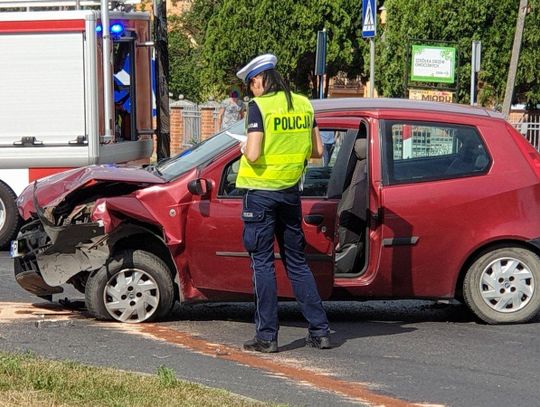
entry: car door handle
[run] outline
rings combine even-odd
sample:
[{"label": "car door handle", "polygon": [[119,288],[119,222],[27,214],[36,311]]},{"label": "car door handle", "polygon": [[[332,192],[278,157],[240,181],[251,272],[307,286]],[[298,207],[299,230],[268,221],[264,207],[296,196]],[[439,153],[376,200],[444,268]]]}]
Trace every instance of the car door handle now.
[{"label": "car door handle", "polygon": [[318,226],[321,225],[324,219],[324,216],[319,214],[311,214],[309,215],[305,215],[304,218],[305,223],[312,225]]},{"label": "car door handle", "polygon": [[387,247],[394,246],[399,246],[414,245],[418,242],[419,238],[418,236],[413,236],[409,237],[401,237],[387,238],[383,239],[383,246]]}]

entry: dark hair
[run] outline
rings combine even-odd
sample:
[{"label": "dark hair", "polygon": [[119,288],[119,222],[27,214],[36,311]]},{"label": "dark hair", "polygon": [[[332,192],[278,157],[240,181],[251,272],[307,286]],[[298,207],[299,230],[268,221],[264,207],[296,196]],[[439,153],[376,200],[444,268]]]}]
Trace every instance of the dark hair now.
[{"label": "dark hair", "polygon": [[233,90],[229,93],[229,97],[232,98],[239,98],[240,96],[240,94],[238,90]]},{"label": "dark hair", "polygon": [[283,91],[285,94],[287,101],[287,107],[289,111],[293,109],[293,105],[290,88],[289,87],[278,72],[274,69],[270,69],[262,72],[262,76],[264,88],[263,95],[276,92]]}]

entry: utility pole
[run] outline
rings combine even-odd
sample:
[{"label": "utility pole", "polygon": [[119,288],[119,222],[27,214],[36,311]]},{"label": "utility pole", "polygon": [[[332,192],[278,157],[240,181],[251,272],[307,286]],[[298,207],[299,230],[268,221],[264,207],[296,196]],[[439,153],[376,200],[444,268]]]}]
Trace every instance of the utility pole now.
[{"label": "utility pole", "polygon": [[153,6],[154,18],[155,65],[155,79],[157,87],[156,92],[156,104],[157,110],[156,123],[157,127],[156,131],[157,141],[157,160],[159,161],[170,156],[170,132],[169,101],[168,84],[169,74],[168,51],[167,21],[166,0],[154,0]]},{"label": "utility pole", "polygon": [[103,95],[104,117],[104,134],[101,141],[108,142],[114,141],[115,133],[114,105],[113,103],[114,97],[112,71],[112,57],[113,53],[112,42],[110,31],[109,8],[109,2],[106,0],[101,0],[102,37],[103,47],[102,55],[103,65]]},{"label": "utility pole", "polygon": [[526,13],[527,13],[528,4],[528,0],[520,0],[517,20],[510,64],[508,74],[502,112],[506,118],[508,118],[513,97],[517,68],[519,57],[523,33]]}]

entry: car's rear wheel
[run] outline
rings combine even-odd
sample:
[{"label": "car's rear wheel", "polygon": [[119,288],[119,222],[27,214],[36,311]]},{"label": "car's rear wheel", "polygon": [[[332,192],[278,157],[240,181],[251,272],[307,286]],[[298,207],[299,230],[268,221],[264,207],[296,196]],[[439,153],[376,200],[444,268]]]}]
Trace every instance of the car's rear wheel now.
[{"label": "car's rear wheel", "polygon": [[516,323],[523,323],[535,317],[540,310],[540,258],[534,253],[526,249],[513,247],[495,249],[480,256],[472,265],[465,276],[463,288],[464,300],[471,310],[482,320],[491,324]]},{"label": "car's rear wheel", "polygon": [[174,288],[172,279],[166,264],[153,254],[138,250],[127,250],[116,254],[110,262],[90,275],[86,283],[85,292],[86,305],[89,312],[98,319],[108,320],[113,319],[121,322],[132,323],[137,323],[159,319],[169,313],[173,305],[174,297]]},{"label": "car's rear wheel", "polygon": [[14,238],[20,223],[20,219],[15,201],[16,200],[16,196],[12,190],[8,186],[1,182],[0,183],[0,248],[5,246]]}]

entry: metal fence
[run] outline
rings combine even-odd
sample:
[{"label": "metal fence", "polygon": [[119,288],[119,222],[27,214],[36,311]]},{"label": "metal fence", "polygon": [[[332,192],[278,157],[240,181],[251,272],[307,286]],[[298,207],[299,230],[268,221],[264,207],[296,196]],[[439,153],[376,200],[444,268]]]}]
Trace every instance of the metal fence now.
[{"label": "metal fence", "polygon": [[540,115],[533,116],[527,117],[527,121],[509,121],[539,152],[540,150]]},{"label": "metal fence", "polygon": [[[392,131],[394,159],[437,156],[451,154],[456,151],[457,142],[456,137],[456,129],[437,126],[427,126],[417,125],[413,126],[400,124],[392,126]],[[407,126],[409,135],[410,144],[405,148],[403,135],[405,126]]]},{"label": "metal fence", "polygon": [[171,108],[177,108],[181,109],[182,120],[183,124],[182,147],[189,147],[200,142],[204,139],[213,134],[218,128],[218,119],[220,104],[214,101],[210,100],[202,104],[198,104],[184,99],[182,99],[171,103]]},{"label": "metal fence", "polygon": [[193,103],[194,104],[185,105],[182,111],[184,129],[183,140],[183,146],[190,146],[199,143],[201,140],[201,112],[197,104]]}]

